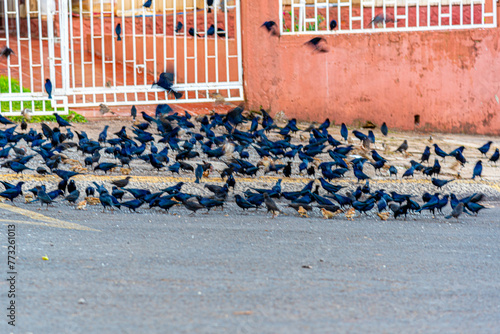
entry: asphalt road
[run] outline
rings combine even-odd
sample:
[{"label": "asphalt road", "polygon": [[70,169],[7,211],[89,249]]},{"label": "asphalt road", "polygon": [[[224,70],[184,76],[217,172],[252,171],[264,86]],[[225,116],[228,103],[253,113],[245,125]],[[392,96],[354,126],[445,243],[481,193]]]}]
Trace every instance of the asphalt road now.
[{"label": "asphalt road", "polygon": [[7,252],[8,224],[15,224],[16,258],[16,328],[7,324],[7,313],[9,284],[4,278],[0,282],[1,333],[386,333],[498,333],[500,326],[500,219],[500,203],[488,202],[489,208],[476,217],[465,216],[456,222],[426,215],[417,219],[380,221],[379,217],[324,220],[317,212],[309,220],[283,214],[273,219],[263,211],[241,215],[233,203],[225,211],[189,216],[184,208],[173,209],[174,215],[142,210],[135,215],[122,212],[100,214],[101,207],[91,207],[86,211],[77,211],[64,203],[39,211],[37,205],[18,204],[16,208],[3,204],[0,230],[1,258],[1,276],[7,278]]}]

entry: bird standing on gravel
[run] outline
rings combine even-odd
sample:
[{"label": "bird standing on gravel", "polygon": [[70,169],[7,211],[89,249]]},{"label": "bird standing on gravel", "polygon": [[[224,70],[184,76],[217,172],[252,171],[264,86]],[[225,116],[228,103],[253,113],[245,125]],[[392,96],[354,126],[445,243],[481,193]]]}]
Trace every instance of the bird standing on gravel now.
[{"label": "bird standing on gravel", "polygon": [[129,180],[132,178],[129,176],[128,176],[124,179],[123,179],[111,181],[112,184],[119,188],[121,188],[125,187],[129,184]]},{"label": "bird standing on gravel", "polygon": [[404,153],[408,150],[408,144],[407,140],[403,140],[405,141],[395,150],[395,152]]},{"label": "bird standing on gravel", "polygon": [[478,160],[473,170],[473,174],[472,179],[475,179],[476,176],[483,177],[481,176],[483,167],[482,166],[482,161]]}]

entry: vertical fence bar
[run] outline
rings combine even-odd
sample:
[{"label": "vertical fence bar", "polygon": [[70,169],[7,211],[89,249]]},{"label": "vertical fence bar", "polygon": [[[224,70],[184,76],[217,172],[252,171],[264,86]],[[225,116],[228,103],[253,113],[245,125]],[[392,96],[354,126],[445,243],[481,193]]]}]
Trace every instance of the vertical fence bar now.
[{"label": "vertical fence bar", "polygon": [[[241,86],[240,87],[240,95],[241,99],[244,99],[242,86],[243,84],[243,77],[242,54],[241,31],[241,13],[240,0],[235,0],[236,4],[236,32],[235,37],[237,40],[238,65],[238,81]],[[226,30],[228,31],[229,30],[226,26]],[[228,35],[228,32],[225,33]]]},{"label": "vertical fence bar", "polygon": [[[135,1],[132,1],[132,28],[133,58],[133,78],[134,86],[137,86],[137,53],[136,36],[137,38],[136,31],[136,24],[135,17],[136,19]],[[134,91],[134,98],[137,102],[138,94],[137,96],[137,91]],[[128,94],[126,94],[127,98],[127,102],[128,100]]]},{"label": "vertical fence bar", "polygon": [[[230,78],[229,53],[228,40],[228,36],[226,33],[225,40],[225,52],[226,72],[226,82],[230,83]],[[224,14],[225,26],[228,27],[228,14],[227,12],[228,8],[227,3],[225,7],[224,5]],[[229,94],[230,90],[228,90],[228,96],[229,98]],[[215,35],[215,39],[217,36],[218,35]]]},{"label": "vertical fence bar", "polygon": [[19,74],[19,79],[20,93],[22,93],[23,81],[23,77],[22,72],[23,74],[22,56],[23,52],[22,51],[22,43],[20,33],[20,21],[19,2],[15,0],[16,23],[17,45],[18,68]]},{"label": "vertical fence bar", "polygon": [[[283,4],[283,0],[279,0],[279,4],[280,14],[279,16],[280,34],[283,34],[283,21],[284,11]],[[239,0],[236,1],[239,2]],[[226,30],[228,30],[227,28]]]},{"label": "vertical fence bar", "polygon": [[[125,10],[124,9],[125,7],[124,0],[121,0],[121,6],[122,10],[121,15],[122,37],[122,61],[123,81],[122,86],[126,86],[127,84],[127,61],[126,46],[127,42],[126,27]],[[127,94],[124,94],[124,100],[128,102],[128,98]]]},{"label": "vertical fence bar", "polygon": [[[113,82],[112,87],[114,87],[113,98],[114,101],[117,101],[116,84],[116,68],[117,64],[116,57],[116,50],[114,32],[114,27],[116,27],[115,22],[115,1],[111,0],[111,36],[112,44],[111,42],[112,52],[112,78]],[[122,43],[124,43],[124,36],[122,39]],[[123,34],[123,26],[122,28],[122,36]]]},{"label": "vertical fence bar", "polygon": [[[143,76],[144,83],[148,82],[147,81],[147,62],[146,33],[146,9],[143,5],[142,8],[142,14],[143,12],[142,21],[142,32],[143,48],[142,52],[143,56],[143,63],[144,67]],[[154,6],[155,1],[153,0],[153,8]],[[146,93],[146,97],[147,99],[147,95]]]},{"label": "vertical fence bar", "polygon": [[[100,0],[100,18],[101,34],[100,39],[101,37],[101,57],[102,79],[102,87],[106,87],[106,64],[105,43],[104,22],[104,5],[103,1],[105,0]],[[107,101],[107,94],[103,93],[103,100],[105,104]],[[114,30],[114,27],[112,27],[112,30]]]},{"label": "vertical fence bar", "polygon": [[[184,75],[185,91],[186,96],[187,94],[187,81],[188,83],[187,76],[187,37],[185,33],[184,38],[183,60],[184,62]],[[183,16],[185,24],[187,22],[186,17],[186,10],[187,12],[186,5],[186,0],[183,0]],[[194,34],[193,39],[195,39],[197,34],[197,32],[193,26]]]},{"label": "vertical fence bar", "polygon": [[[157,38],[156,25],[157,27],[156,20],[156,12],[157,14],[156,5],[156,0],[153,5],[153,55],[152,59],[153,63],[153,70],[154,76],[156,76],[157,70],[157,64],[156,60],[157,54]],[[146,100],[150,101],[149,100],[149,95],[150,94],[146,93]],[[145,85],[147,85],[148,84],[147,75],[146,76],[145,81]],[[156,95],[155,93],[155,100],[157,100]],[[147,67],[146,65],[146,71],[145,71],[147,74]],[[163,29],[166,29],[166,26],[164,26]]]},{"label": "vertical fence bar", "polygon": [[[60,38],[61,68],[62,82],[61,80],[62,88],[62,95],[67,96],[69,89],[70,78],[69,71],[69,37],[68,30],[69,26],[68,21],[68,2],[63,0],[59,0],[59,18],[60,26],[59,24]],[[67,99],[63,99],[63,107],[67,112]]]},{"label": "vertical fence bar", "polygon": [[[208,72],[208,43],[207,36],[205,36],[204,43],[204,57],[205,77],[205,83],[209,83]],[[208,11],[204,10],[204,28],[206,32],[207,30],[207,12]],[[217,22],[214,22],[215,32],[214,37],[216,40],[218,36],[217,34],[218,26]],[[209,94],[208,88],[205,92],[206,98],[207,96],[208,98]],[[216,10],[215,7],[214,10]],[[227,31],[227,26],[226,29]]]},{"label": "vertical fence bar", "polygon": [[[194,43],[193,50],[194,48],[194,55],[193,53],[194,59],[193,58],[194,64],[194,83],[197,84],[198,82],[198,56],[197,51],[198,53],[197,47],[198,43],[197,34],[195,34]],[[195,31],[196,32],[198,31],[197,14],[197,5],[196,1],[193,1],[193,16]],[[195,98],[198,99],[198,91],[196,88],[195,93]],[[205,40],[207,37],[207,31],[205,28]],[[214,8],[214,12],[215,10],[215,6],[213,6]],[[205,26],[206,28],[206,24],[205,22]]]}]

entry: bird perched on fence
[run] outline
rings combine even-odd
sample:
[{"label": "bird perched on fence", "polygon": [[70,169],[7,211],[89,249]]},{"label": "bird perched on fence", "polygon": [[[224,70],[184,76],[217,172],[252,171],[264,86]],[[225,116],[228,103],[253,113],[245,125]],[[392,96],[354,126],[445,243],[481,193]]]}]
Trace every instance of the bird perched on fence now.
[{"label": "bird perched on fence", "polygon": [[121,36],[122,30],[121,25],[122,24],[118,23],[115,28],[115,32],[117,36],[117,41],[121,41],[122,40],[120,34]]},{"label": "bird perched on fence", "polygon": [[337,26],[337,21],[333,19],[330,21],[329,27],[330,25],[330,30],[334,30]]},{"label": "bird perched on fence", "polygon": [[183,27],[183,23],[179,21],[178,21],[175,29],[175,33],[179,33],[182,29]]},{"label": "bird perched on fence", "polygon": [[143,5],[143,7],[148,8],[150,8],[152,4],[152,0],[147,0]]},{"label": "bird perched on fence", "polygon": [[45,85],[44,85],[46,93],[47,92],[49,100],[50,99],[52,99],[52,84],[50,80],[51,79],[46,79]]},{"label": "bird perched on fence", "polygon": [[266,21],[260,26],[266,29],[268,33],[270,33],[271,36],[277,36],[279,35],[278,32],[277,24],[273,21]]},{"label": "bird perched on fence", "polygon": [[209,28],[206,33],[207,36],[211,36],[215,34],[215,26],[212,24]]},{"label": "bird perched on fence", "polygon": [[207,13],[211,13],[212,12],[210,7],[213,5],[214,0],[207,0],[207,6],[208,8]]},{"label": "bird perched on fence", "polygon": [[8,46],[4,46],[0,51],[0,56],[7,59],[8,58],[12,55],[15,55],[14,51],[10,48]]},{"label": "bird perched on fence", "polygon": [[368,23],[367,27],[373,23],[377,24],[386,23],[395,22],[395,20],[389,18],[385,18],[383,14],[384,13],[381,13],[377,15]]},{"label": "bird perched on fence", "polygon": [[314,51],[312,52],[319,52],[324,53],[329,52],[329,50],[326,39],[322,37],[315,37],[303,44],[309,47]]}]

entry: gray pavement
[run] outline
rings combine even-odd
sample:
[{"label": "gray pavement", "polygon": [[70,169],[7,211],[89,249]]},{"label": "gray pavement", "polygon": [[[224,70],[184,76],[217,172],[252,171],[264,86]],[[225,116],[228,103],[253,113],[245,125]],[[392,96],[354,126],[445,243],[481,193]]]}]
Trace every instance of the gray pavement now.
[{"label": "gray pavement", "polygon": [[[232,202],[225,211],[189,216],[184,208],[173,208],[175,215],[140,209],[138,214],[120,212],[100,214],[101,207],[88,207],[88,211],[77,211],[65,204],[58,203],[47,210],[37,211],[38,205],[18,204],[18,208],[35,212],[35,217],[4,209],[0,231],[1,257],[7,258],[7,225],[13,222],[16,226],[17,263],[16,328],[8,326],[5,314],[0,322],[0,333],[336,333],[498,333],[500,326],[500,243],[500,203],[490,202],[478,217],[464,216],[458,222],[427,214],[416,218],[382,221],[376,216],[359,218],[349,221],[342,217],[325,221],[317,211],[308,219],[294,217],[291,211],[272,220],[263,210],[242,215]],[[0,284],[0,305],[6,314],[8,283],[3,279]],[[6,261],[2,260],[2,277],[7,275]],[[79,224],[65,226],[59,220]],[[76,230],[79,226],[95,230]]]}]

